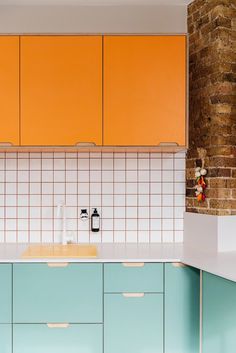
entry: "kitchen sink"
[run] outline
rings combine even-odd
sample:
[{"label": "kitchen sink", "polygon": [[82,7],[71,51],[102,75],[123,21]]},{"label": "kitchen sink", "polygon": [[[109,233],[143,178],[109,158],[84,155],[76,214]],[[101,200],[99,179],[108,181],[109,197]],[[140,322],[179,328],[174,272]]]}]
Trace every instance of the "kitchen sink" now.
[{"label": "kitchen sink", "polygon": [[97,249],[95,245],[90,245],[82,244],[84,245],[76,244],[69,244],[65,245],[59,244],[49,244],[43,245],[37,244],[39,245],[29,245],[22,255],[22,259],[50,258],[93,258],[97,257]]}]

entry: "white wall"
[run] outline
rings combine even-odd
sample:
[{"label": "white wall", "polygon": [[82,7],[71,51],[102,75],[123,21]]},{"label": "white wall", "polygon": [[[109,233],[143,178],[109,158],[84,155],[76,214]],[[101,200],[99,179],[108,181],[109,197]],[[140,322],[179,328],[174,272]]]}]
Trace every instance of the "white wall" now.
[{"label": "white wall", "polygon": [[187,33],[187,10],[186,6],[140,6],[135,6],[53,6],[0,6],[0,34],[29,33],[130,33]]}]

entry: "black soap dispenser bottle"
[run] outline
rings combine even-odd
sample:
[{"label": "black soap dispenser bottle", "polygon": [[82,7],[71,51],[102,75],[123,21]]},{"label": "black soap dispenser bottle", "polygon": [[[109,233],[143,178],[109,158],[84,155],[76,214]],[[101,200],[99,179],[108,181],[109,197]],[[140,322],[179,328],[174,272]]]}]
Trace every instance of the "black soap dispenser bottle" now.
[{"label": "black soap dispenser bottle", "polygon": [[99,232],[100,228],[100,216],[97,210],[97,208],[95,208],[94,207],[93,212],[91,216],[91,228],[92,232]]}]

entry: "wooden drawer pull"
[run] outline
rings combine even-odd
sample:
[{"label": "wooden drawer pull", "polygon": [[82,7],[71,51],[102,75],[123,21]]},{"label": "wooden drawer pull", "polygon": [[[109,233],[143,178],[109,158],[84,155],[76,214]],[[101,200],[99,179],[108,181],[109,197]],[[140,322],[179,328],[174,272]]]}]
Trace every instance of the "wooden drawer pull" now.
[{"label": "wooden drawer pull", "polygon": [[165,147],[169,147],[174,146],[172,147],[177,146],[178,146],[180,145],[176,142],[161,142],[157,145],[160,146],[161,148],[161,146]]},{"label": "wooden drawer pull", "polygon": [[144,267],[144,263],[139,262],[141,263],[135,263],[129,262],[131,263],[127,262],[129,263],[123,263],[121,264],[125,267]]},{"label": "wooden drawer pull", "polygon": [[172,263],[172,266],[177,268],[181,268],[186,267],[188,266],[184,264],[179,262],[174,262],[176,263]]},{"label": "wooden drawer pull", "polygon": [[67,328],[69,327],[69,323],[47,323],[48,328],[52,329],[53,328]]},{"label": "wooden drawer pull", "polygon": [[96,143],[92,142],[78,142],[74,145],[77,147],[91,147],[96,146]]},{"label": "wooden drawer pull", "polygon": [[145,294],[143,293],[122,293],[123,297],[128,298],[140,298],[144,297]]},{"label": "wooden drawer pull", "polygon": [[48,267],[50,267],[55,268],[55,267],[59,268],[63,268],[68,266],[70,264],[66,262],[58,262],[60,263],[53,262],[49,262],[51,263],[47,263]]}]

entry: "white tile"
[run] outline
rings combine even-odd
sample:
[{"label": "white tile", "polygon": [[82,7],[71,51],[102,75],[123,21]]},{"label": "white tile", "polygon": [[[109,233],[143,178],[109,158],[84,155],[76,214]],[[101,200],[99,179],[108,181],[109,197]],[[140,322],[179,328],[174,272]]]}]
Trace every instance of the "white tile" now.
[{"label": "white tile", "polygon": [[136,207],[127,207],[126,210],[126,217],[129,218],[136,218],[137,220],[138,214],[138,208]]},{"label": "white tile", "polygon": [[163,219],[162,222],[162,229],[165,231],[173,230],[174,228],[174,224],[173,219]]},{"label": "white tile", "polygon": [[138,232],[136,231],[126,231],[126,242],[129,243],[137,243],[138,238],[137,235],[138,237]]},{"label": "white tile", "polygon": [[29,184],[27,183],[18,183],[18,194],[22,194],[24,195],[29,193]]},{"label": "white tile", "polygon": [[39,195],[30,195],[29,200],[31,206],[40,206],[41,204],[41,196]]},{"label": "white tile", "polygon": [[126,233],[125,231],[114,231],[114,242],[117,243],[125,243]]},{"label": "white tile", "polygon": [[138,184],[134,182],[132,183],[126,183],[126,193],[129,194],[137,194],[138,190]]},{"label": "white tile", "polygon": [[151,170],[151,182],[161,182],[162,180],[161,171],[155,170]]},{"label": "white tile", "polygon": [[[8,206],[16,206],[17,204],[17,199],[16,195],[8,195],[6,196],[5,205]],[[1,201],[0,204],[1,205],[2,205]]]},{"label": "white tile", "polygon": [[53,182],[53,173],[54,175],[53,171],[47,171],[49,170],[45,171],[47,170],[43,171],[42,172],[42,182]]},{"label": "white tile", "polygon": [[51,219],[42,219],[42,230],[45,231],[43,230],[52,231],[53,229],[53,220]]},{"label": "white tile", "polygon": [[170,206],[174,206],[174,199],[173,195],[163,195],[162,198],[162,206],[165,207]]},{"label": "white tile", "polygon": [[101,195],[90,194],[90,206],[91,208],[100,207],[102,204],[102,199]]},{"label": "white tile", "polygon": [[81,206],[83,208],[88,208],[89,204],[89,195],[78,195],[78,206]]},{"label": "white tile", "polygon": [[102,207],[102,212],[101,214],[102,218],[113,218],[113,208],[111,207]]},{"label": "white tile", "polygon": [[150,224],[149,219],[139,219],[138,222],[138,230],[141,231],[149,231],[149,228]]},{"label": "white tile", "polygon": [[7,218],[17,218],[17,211],[16,207],[6,207],[5,212],[6,219]]},{"label": "white tile", "polygon": [[137,219],[126,219],[126,231],[137,231],[138,227],[138,224]]},{"label": "white tile", "polygon": [[42,183],[42,194],[52,194],[53,192],[53,183]]},{"label": "white tile", "polygon": [[114,218],[125,218],[126,212],[126,208],[124,207],[115,207],[114,210]]},{"label": "white tile", "polygon": [[113,171],[103,170],[102,173],[102,181],[105,182],[113,182]]},{"label": "white tile", "polygon": [[[38,201],[35,197],[34,201],[35,200],[34,202],[36,203],[30,203],[33,205],[31,206],[36,206],[40,205],[40,201],[42,206],[47,206],[47,207],[51,206],[52,208],[53,204],[53,195],[42,195],[41,197],[41,201],[39,198]],[[31,199],[29,200],[31,201]]]},{"label": "white tile", "polygon": [[29,220],[27,219],[18,219],[17,224],[17,229],[20,231],[27,231],[29,228]]},{"label": "white tile", "polygon": [[149,195],[144,195],[140,194],[142,195],[138,195],[138,206],[150,206],[150,199]]},{"label": "white tile", "polygon": [[65,160],[63,159],[54,159],[54,170],[65,170]]},{"label": "white tile", "polygon": [[162,215],[163,219],[169,218],[173,218],[174,214],[174,208],[172,207],[162,207]]},{"label": "white tile", "polygon": [[[34,231],[40,231],[41,229],[41,220],[39,219],[30,219],[30,222],[29,227],[31,232],[31,230]],[[25,224],[26,229],[28,229],[28,224]],[[23,219],[22,221],[24,221]]]},{"label": "white tile", "polygon": [[150,186],[149,187],[149,182],[139,182],[138,185],[138,193],[141,194],[149,194],[149,190]]},{"label": "white tile", "polygon": [[185,170],[186,163],[185,159],[175,159],[174,162],[174,166],[175,170]]},{"label": "white tile", "polygon": [[164,208],[153,206],[155,207],[151,207],[150,210],[151,214],[151,218],[161,218],[162,216],[162,209]]},{"label": "white tile", "polygon": [[42,207],[42,218],[53,218],[53,207],[47,206],[49,207]]},{"label": "white tile", "polygon": [[30,194],[41,194],[41,183],[31,183],[29,184],[30,188]]},{"label": "white tile", "polygon": [[102,162],[101,164],[101,159],[90,159],[90,170],[101,170]]},{"label": "white tile", "polygon": [[174,222],[174,229],[177,231],[183,231],[184,229],[183,219],[175,219]]},{"label": "white tile", "polygon": [[18,207],[17,210],[18,218],[28,218],[29,216],[29,208],[27,207]]},{"label": "white tile", "polygon": [[175,206],[179,206],[184,207],[185,205],[185,195],[175,195],[174,200],[174,202]]},{"label": "white tile", "polygon": [[174,192],[174,183],[170,183],[169,181],[169,183],[165,182],[162,183],[162,188],[163,194],[173,194]]},{"label": "white tile", "polygon": [[17,192],[17,184],[15,183],[6,183],[5,187],[6,189],[6,194],[16,194]]},{"label": "white tile", "polygon": [[[5,175],[5,171],[0,171],[0,182],[4,182],[6,180]],[[13,180],[14,183],[16,181],[16,177],[15,180]],[[8,181],[10,181],[9,179]]]},{"label": "white tile", "polygon": [[33,170],[37,171],[35,170],[41,170],[41,159],[36,159],[32,158],[31,160],[30,158],[30,168],[31,172]]},{"label": "white tile", "polygon": [[110,230],[113,230],[113,219],[102,219],[101,225],[101,229],[105,231],[108,230],[106,231]]},{"label": "white tile", "polygon": [[[6,202],[5,201],[5,195],[0,195],[0,206],[4,206]],[[7,198],[7,197],[6,196],[6,198]],[[14,206],[14,205],[13,204],[13,206]]]},{"label": "white tile", "polygon": [[69,182],[71,183],[66,183],[66,194],[77,194],[77,183],[73,182]]},{"label": "white tile", "polygon": [[30,207],[30,212],[29,210],[30,214],[30,217],[33,218],[40,218],[41,216],[41,207]]},{"label": "white tile", "polygon": [[120,170],[116,170],[118,171],[114,171],[114,181],[117,182],[125,182],[126,180],[126,172],[122,170],[122,171]]},{"label": "white tile", "polygon": [[107,183],[102,183],[102,193],[105,194],[112,194],[113,192],[113,183],[105,182]]},{"label": "white tile", "polygon": [[173,170],[174,166],[174,160],[172,159],[163,159],[162,162],[162,169],[165,170]]},{"label": "white tile", "polygon": [[121,206],[119,207],[124,206],[125,206],[126,200],[126,199],[125,195],[114,195],[114,205],[117,206]]},{"label": "white tile", "polygon": [[150,207],[146,206],[139,206],[138,209],[138,218],[149,218],[150,214]]},{"label": "white tile", "polygon": [[66,169],[69,170],[77,170],[77,159],[73,158],[67,158],[66,161]]},{"label": "white tile", "polygon": [[151,206],[161,206],[161,195],[157,195],[153,194],[155,195],[151,195],[151,199],[150,203],[151,201]]},{"label": "white tile", "polygon": [[77,156],[78,154],[78,159],[84,159],[88,160],[89,158],[89,154],[90,156],[89,152],[78,152]]},{"label": "white tile", "polygon": [[66,187],[65,183],[61,182],[58,182],[53,184],[54,188],[53,193],[56,194],[65,194],[65,185]]},{"label": "white tile", "polygon": [[124,219],[114,219],[114,230],[117,231],[124,231],[126,228],[126,220]]},{"label": "white tile", "polygon": [[181,195],[185,194],[186,190],[186,185],[183,181],[183,183],[179,182],[180,183],[176,183],[174,184],[175,194],[183,194]]},{"label": "white tile", "polygon": [[160,182],[158,183],[153,182],[150,184],[151,194],[161,194],[162,190],[162,184]]},{"label": "white tile", "polygon": [[112,243],[113,241],[113,231],[103,231],[102,234],[102,242],[105,243]]},{"label": "white tile", "polygon": [[158,243],[162,242],[162,232],[160,231],[151,231],[150,234],[150,242],[153,243]]},{"label": "white tile", "polygon": [[54,171],[54,182],[65,182],[66,178],[65,171]]},{"label": "white tile", "polygon": [[126,184],[124,183],[114,183],[114,193],[117,194],[125,194],[126,186]]},{"label": "white tile", "polygon": [[162,170],[162,181],[165,182],[174,182],[174,174],[172,170],[166,171],[168,170],[164,170],[163,172]]},{"label": "white tile", "polygon": [[109,158],[110,159],[106,158],[103,158],[102,161],[102,169],[105,170],[113,170],[113,159]]},{"label": "white tile", "polygon": [[175,182],[185,182],[185,171],[175,171],[175,175],[174,179],[175,177]]},{"label": "white tile", "polygon": [[90,152],[90,158],[101,159],[102,154],[100,153],[102,152]]},{"label": "white tile", "polygon": [[115,158],[114,161],[114,169],[117,170],[125,170],[125,159]]},{"label": "white tile", "polygon": [[141,243],[149,243],[149,238],[150,234],[149,231],[142,231],[138,232],[138,242]]},{"label": "white tile", "polygon": [[6,242],[9,243],[16,243],[17,240],[16,235],[17,235],[16,231],[6,231]]},{"label": "white tile", "polygon": [[79,159],[78,162],[78,170],[80,171],[84,170],[88,171],[89,169],[89,160],[87,159]]},{"label": "white tile", "polygon": [[17,160],[15,159],[6,159],[6,170],[16,170],[17,168]]},{"label": "white tile", "polygon": [[[17,171],[6,171],[5,174],[5,181],[8,182],[16,182],[17,180]],[[28,181],[28,172],[24,172],[23,170],[23,172],[19,172],[18,175],[18,181]],[[27,178],[23,180],[19,179],[19,173],[25,173],[27,174]],[[4,181],[4,175],[1,175],[1,172],[0,175],[1,176],[0,181]]]},{"label": "white tile", "polygon": [[41,172],[39,171],[34,170],[30,170],[30,182],[41,182]]},{"label": "white tile", "polygon": [[101,194],[102,188],[102,187],[101,183],[97,183],[93,182],[95,183],[90,183],[90,194],[94,194],[98,195],[96,194]]},{"label": "white tile", "polygon": [[[101,171],[90,171],[90,182],[101,182],[102,178],[102,176]],[[109,181],[108,179],[107,181]]]},{"label": "white tile", "polygon": [[149,170],[150,164],[149,158],[141,158],[139,159],[138,160],[138,169],[145,170]]},{"label": "white tile", "polygon": [[53,159],[43,158],[42,161],[42,170],[53,170]]},{"label": "white tile", "polygon": [[126,173],[126,182],[137,182],[138,178],[138,175],[137,171],[131,170],[127,170]]},{"label": "white tile", "polygon": [[81,171],[78,171],[78,182],[89,182],[89,171],[84,171],[85,170]]},{"label": "white tile", "polygon": [[75,206],[67,206],[66,213],[67,211],[67,218],[69,219],[73,218],[76,219],[78,214],[77,205]]},{"label": "white tile", "polygon": [[[42,242],[48,243],[52,243],[53,241],[53,232],[51,231],[42,231],[41,235],[42,237]],[[61,238],[60,238],[58,242],[61,242]],[[56,238],[55,236],[55,243],[57,239]]]},{"label": "white tile", "polygon": [[78,183],[78,193],[79,195],[84,194],[89,194],[89,183]]},{"label": "white tile", "polygon": [[174,234],[174,239],[176,243],[182,243],[183,241],[183,231],[175,231]]},{"label": "white tile", "polygon": [[161,230],[162,226],[162,220],[160,219],[151,219],[150,224],[150,228],[152,231],[155,230]]},{"label": "white tile", "polygon": [[90,239],[89,235],[89,231],[85,231],[81,232],[78,232],[78,242],[81,243],[89,243]]},{"label": "white tile", "polygon": [[0,218],[4,218],[5,208],[0,206]]},{"label": "white tile", "polygon": [[40,243],[41,241],[41,235],[40,231],[30,231],[29,236],[30,234],[30,239],[29,239],[31,243]]},{"label": "white tile", "polygon": [[29,170],[29,159],[18,159],[18,164],[17,166],[18,170]]},{"label": "white tile", "polygon": [[129,170],[137,170],[138,162],[138,160],[136,159],[130,158],[132,159],[127,159],[126,162],[126,169]]},{"label": "white tile", "polygon": [[0,185],[0,194],[4,194],[5,190],[5,184],[1,182]]},{"label": "white tile", "polygon": [[161,170],[162,166],[162,160],[160,159],[151,159],[150,162],[151,166],[151,170]]},{"label": "white tile", "polygon": [[113,206],[113,195],[102,195],[102,205],[105,206]]},{"label": "white tile", "polygon": [[126,206],[137,206],[138,204],[138,199],[137,195],[126,195]]},{"label": "white tile", "polygon": [[174,211],[175,218],[183,218],[185,209],[185,207],[179,207],[175,206]]},{"label": "white tile", "polygon": [[84,220],[84,221],[80,219],[78,221],[78,230],[81,231],[89,231],[90,225],[89,220]]},{"label": "white tile", "polygon": [[5,220],[4,219],[0,219],[0,231],[3,231],[5,228]]},{"label": "white tile", "polygon": [[149,182],[150,178],[150,174],[149,171],[145,170],[139,170],[138,173],[138,181],[141,182]]},{"label": "white tile", "polygon": [[28,241],[28,231],[18,231],[17,236],[18,243],[27,243]]},{"label": "white tile", "polygon": [[1,172],[3,170],[5,170],[5,159],[0,159],[0,168]]},{"label": "white tile", "polygon": [[3,243],[5,240],[4,241],[5,231],[0,231],[0,243]]},{"label": "white tile", "polygon": [[77,175],[77,171],[73,170],[66,170],[66,181],[69,182],[77,182],[78,179]]},{"label": "white tile", "polygon": [[162,237],[163,243],[172,243],[174,239],[174,232],[172,231],[162,231]]}]

